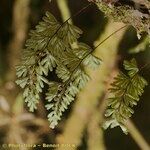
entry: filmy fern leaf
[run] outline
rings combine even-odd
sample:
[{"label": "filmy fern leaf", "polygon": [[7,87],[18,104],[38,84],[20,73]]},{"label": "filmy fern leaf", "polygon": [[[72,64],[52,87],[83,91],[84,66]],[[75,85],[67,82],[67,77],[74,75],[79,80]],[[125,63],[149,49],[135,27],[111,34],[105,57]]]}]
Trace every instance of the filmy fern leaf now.
[{"label": "filmy fern leaf", "polygon": [[125,121],[132,116],[133,112],[134,114],[133,106],[136,105],[139,100],[139,98],[142,94],[144,92],[144,88],[147,84],[146,80],[141,76],[138,74],[139,72],[135,59],[130,60],[132,61],[124,61],[124,67],[126,71],[128,71],[127,75],[121,72],[115,78],[111,88],[110,89],[111,95],[112,95],[109,99],[108,104],[108,108],[107,108],[105,116],[108,117],[108,121],[104,124],[104,128],[108,128],[109,126],[112,128],[118,126],[120,126],[125,133],[127,133],[127,130],[125,126]]},{"label": "filmy fern leaf", "polygon": [[[48,103],[45,108],[49,111],[48,118],[50,123],[50,127],[53,128],[58,124],[58,122],[61,118],[63,112],[67,109],[69,104],[74,100],[76,95],[85,85],[89,79],[89,78],[84,69],[85,66],[89,66],[95,68],[100,65],[100,59],[92,54],[92,48],[87,45],[83,43],[79,43],[78,39],[83,32],[77,27],[66,22],[61,25],[55,18],[53,15],[46,11],[46,16],[44,16],[42,21],[36,27],[36,29],[30,32],[30,38],[27,40],[25,46],[27,47],[23,50],[22,63],[16,67],[18,80],[16,82],[20,87],[24,89],[23,96],[28,107],[31,112],[37,109],[37,104],[40,99],[40,93],[42,93],[45,83],[50,87],[46,93],[46,99]],[[55,72],[60,80],[60,82],[50,81],[46,78],[51,71],[55,71]],[[77,48],[73,48],[72,43],[76,42]]]}]

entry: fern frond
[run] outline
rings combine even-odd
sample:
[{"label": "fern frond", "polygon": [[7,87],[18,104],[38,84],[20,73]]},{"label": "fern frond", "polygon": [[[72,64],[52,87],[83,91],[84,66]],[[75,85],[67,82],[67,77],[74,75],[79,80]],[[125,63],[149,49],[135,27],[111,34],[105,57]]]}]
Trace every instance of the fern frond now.
[{"label": "fern frond", "polygon": [[62,83],[52,83],[48,92],[47,95],[46,99],[48,100],[49,104],[46,105],[47,110],[51,111],[50,112],[48,115],[48,119],[50,123],[50,127],[53,128],[58,124],[58,122],[61,118],[62,114],[65,110],[66,109],[69,107],[67,106],[71,104],[70,103],[74,100],[74,96],[77,94],[78,90],[76,90],[76,92],[72,94],[70,89],[68,89],[74,87],[70,85],[71,86],[67,86],[60,84]]},{"label": "fern frond", "polygon": [[[18,80],[16,82],[20,87],[24,89],[23,96],[28,107],[29,107],[30,111],[34,111],[34,109],[37,109],[37,104],[40,99],[40,93],[42,93],[45,84],[49,85],[49,89],[46,93],[46,99],[48,103],[45,108],[49,111],[48,119],[50,123],[50,127],[53,128],[58,124],[58,122],[61,118],[63,112],[67,109],[69,104],[74,100],[76,95],[85,85],[89,79],[88,75],[85,72],[83,67],[88,66],[95,68],[100,65],[100,59],[92,54],[93,50],[90,47],[83,43],[82,44],[78,42],[78,39],[83,32],[77,27],[66,22],[61,25],[55,18],[53,15],[46,11],[46,15],[40,23],[36,27],[36,29],[30,32],[30,37],[26,43],[26,48],[23,50],[22,63],[16,67]],[[47,77],[49,72],[54,71],[60,80],[59,83],[46,79],[45,77]],[[73,48],[72,45],[75,41],[79,48]]]},{"label": "fern frond", "polygon": [[147,85],[147,81],[141,76],[138,74],[139,72],[135,59],[130,60],[132,61],[124,61],[124,67],[126,71],[128,71],[127,75],[121,72],[115,77],[114,81],[111,85],[110,91],[112,96],[109,98],[108,105],[105,116],[108,117],[108,122],[107,120],[104,126],[106,128],[108,128],[110,126],[112,128],[118,126],[120,126],[125,133],[127,132],[127,131],[124,124],[127,119],[131,117],[134,112],[133,107],[135,105],[137,105],[137,101],[138,103],[140,97],[144,91],[144,87]]},{"label": "fern frond", "polygon": [[92,69],[96,69],[100,64],[100,59],[93,55],[92,52],[93,51],[92,48],[87,45],[88,44],[83,43],[79,43],[78,46],[78,48],[74,49],[74,53],[81,59],[83,59],[83,64],[86,66],[90,67]]}]

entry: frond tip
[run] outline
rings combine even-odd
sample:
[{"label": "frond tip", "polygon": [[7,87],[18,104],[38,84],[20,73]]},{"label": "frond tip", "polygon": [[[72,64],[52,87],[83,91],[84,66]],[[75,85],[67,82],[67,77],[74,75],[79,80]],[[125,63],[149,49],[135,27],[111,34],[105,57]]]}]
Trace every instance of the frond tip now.
[{"label": "frond tip", "polygon": [[[70,104],[75,98],[76,94],[83,88],[89,79],[89,77],[84,70],[85,65],[94,68],[99,67],[101,60],[92,54],[93,51],[91,47],[83,43],[82,44],[78,42],[78,39],[82,33],[80,29],[75,26],[65,22],[61,25],[55,18],[53,15],[46,11],[46,15],[40,23],[36,27],[36,29],[30,32],[30,38],[26,42],[26,47],[23,52],[22,61],[20,65],[16,67],[18,80],[16,82],[20,87],[24,89],[23,97],[29,108],[29,110],[33,112],[37,108],[37,104],[40,99],[40,93],[42,93],[45,84],[49,85],[49,89],[46,93],[46,99],[49,103],[44,107],[49,111],[48,118],[51,128],[54,128],[58,123],[61,118],[63,112],[67,109]],[[48,73],[54,71],[58,77],[60,82],[50,81],[47,79]],[[76,43],[78,48],[73,48],[72,43]]]},{"label": "frond tip", "polygon": [[108,107],[106,111],[105,116],[109,118],[108,119],[105,123],[104,126],[104,128],[108,128],[109,126],[112,128],[117,127],[115,126],[120,126],[123,131],[123,132],[127,133],[127,130],[124,124],[127,119],[131,117],[134,112],[133,107],[133,106],[138,104],[137,103],[139,100],[140,95],[141,96],[144,91],[144,87],[147,85],[147,81],[141,76],[137,73],[139,73],[139,68],[138,70],[137,64],[135,59],[130,60],[132,61],[124,61],[124,66],[125,70],[129,73],[125,74],[121,72],[115,77],[114,81],[111,85],[110,91],[112,96],[109,99],[108,103]]}]

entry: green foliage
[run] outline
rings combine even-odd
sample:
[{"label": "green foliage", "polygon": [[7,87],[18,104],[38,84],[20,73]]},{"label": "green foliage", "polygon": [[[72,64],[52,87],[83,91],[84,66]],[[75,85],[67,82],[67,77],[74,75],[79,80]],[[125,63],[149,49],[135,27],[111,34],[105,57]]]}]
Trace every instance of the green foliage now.
[{"label": "green foliage", "polygon": [[138,74],[140,70],[138,68],[135,59],[130,60],[132,61],[124,61],[124,66],[125,70],[129,73],[125,74],[121,72],[115,78],[111,88],[110,89],[111,95],[108,102],[108,108],[107,108],[105,116],[109,118],[108,119],[104,125],[104,128],[108,128],[109,126],[112,128],[117,127],[115,126],[120,126],[125,133],[127,133],[127,130],[124,125],[126,120],[131,117],[134,112],[133,110],[133,106],[136,105],[139,100],[139,98],[142,94],[144,92],[143,90],[144,88],[147,84],[146,80],[141,76]]},{"label": "green foliage", "polygon": [[[62,25],[57,21],[53,15],[48,12],[47,11],[46,15],[40,23],[36,27],[36,29],[30,32],[30,37],[26,43],[26,47],[23,51],[22,62],[17,68],[17,75],[18,79],[16,82],[20,87],[24,89],[23,93],[23,97],[28,106],[31,112],[37,109],[37,104],[40,99],[40,92],[41,94],[45,84],[48,84],[49,88],[46,94],[46,99],[48,103],[45,108],[49,111],[48,118],[50,123],[50,127],[53,128],[58,124],[58,122],[61,118],[63,112],[67,109],[69,104],[74,100],[76,95],[85,85],[89,79],[89,77],[84,70],[84,66],[88,66],[94,69],[100,65],[100,59],[96,57],[92,54],[93,51],[91,47],[83,43],[79,43],[78,39],[82,33],[80,29],[75,26],[70,24],[66,20]],[[51,71],[55,71],[55,72],[60,80],[60,82],[50,81],[46,78]],[[72,46],[75,42],[77,47]]]}]

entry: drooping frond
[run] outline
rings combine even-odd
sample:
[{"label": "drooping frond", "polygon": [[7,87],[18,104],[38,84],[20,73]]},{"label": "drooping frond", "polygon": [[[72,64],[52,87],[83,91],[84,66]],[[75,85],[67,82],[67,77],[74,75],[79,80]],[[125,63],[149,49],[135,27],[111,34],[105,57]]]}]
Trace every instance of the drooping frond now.
[{"label": "drooping frond", "polygon": [[[23,96],[30,110],[33,111],[37,108],[37,104],[40,99],[40,93],[42,93],[45,84],[48,84],[49,88],[46,94],[46,99],[48,103],[45,108],[49,111],[48,119],[50,123],[50,127],[53,128],[58,124],[58,122],[61,118],[62,114],[68,106],[75,98],[76,94],[83,88],[89,79],[89,78],[84,69],[85,66],[88,66],[92,68],[95,68],[100,65],[100,59],[92,54],[92,48],[87,45],[83,43],[79,43],[78,39],[83,32],[77,27],[66,22],[61,25],[55,18],[55,17],[47,11],[46,15],[40,23],[36,27],[36,29],[30,32],[30,37],[27,41],[25,45],[27,47],[23,50],[22,63],[16,67],[18,80],[16,82],[20,87],[24,89]],[[60,80],[60,82],[50,81],[46,78],[51,71],[55,71],[56,74]],[[76,49],[71,45],[76,42]]]},{"label": "drooping frond", "polygon": [[125,133],[127,132],[126,128],[125,128],[124,124],[127,119],[131,117],[134,112],[133,107],[135,105],[137,105],[137,101],[138,103],[140,97],[144,91],[143,89],[147,84],[146,80],[141,76],[138,74],[139,72],[135,59],[130,60],[132,61],[124,61],[124,67],[126,71],[128,71],[127,75],[121,72],[115,77],[114,81],[111,86],[112,86],[110,89],[111,95],[108,102],[108,108],[107,108],[105,116],[108,117],[108,121],[104,124],[104,128],[108,128],[109,126],[112,128],[118,126],[120,126]]}]

